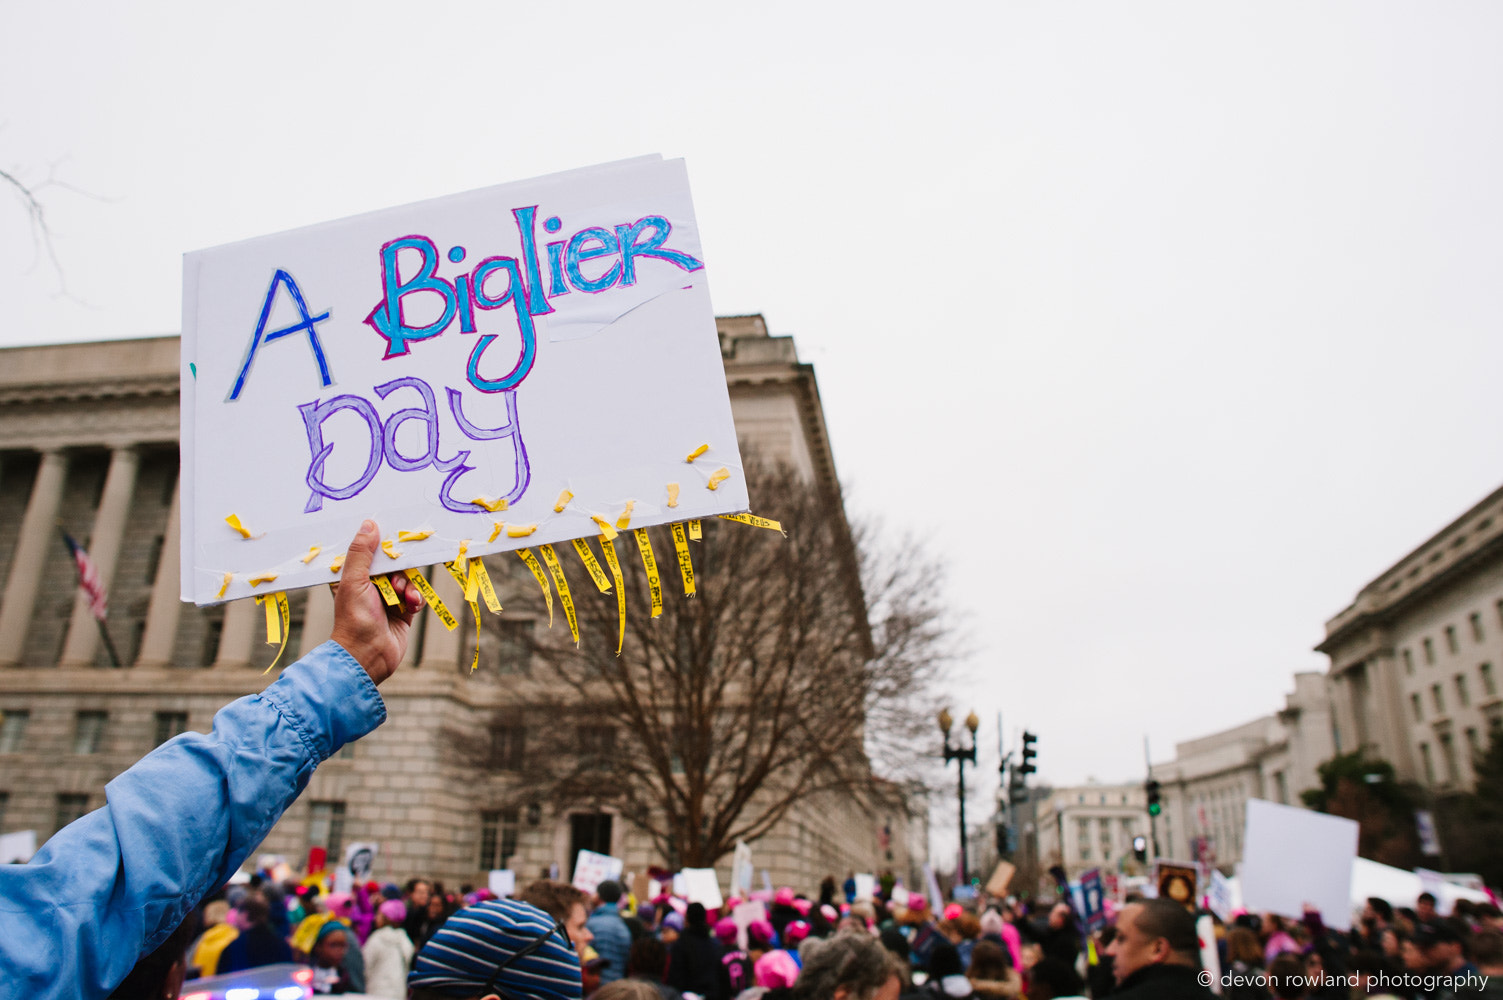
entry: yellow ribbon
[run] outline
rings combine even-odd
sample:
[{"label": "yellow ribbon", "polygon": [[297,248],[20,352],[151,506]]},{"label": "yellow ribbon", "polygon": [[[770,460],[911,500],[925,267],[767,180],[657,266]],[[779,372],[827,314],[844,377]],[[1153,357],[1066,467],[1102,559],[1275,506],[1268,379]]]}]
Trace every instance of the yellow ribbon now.
[{"label": "yellow ribbon", "polygon": [[617,656],[621,653],[624,637],[624,624],[626,605],[626,601],[623,576],[617,554],[612,541],[602,536],[601,543],[604,556],[611,571],[615,587],[618,609],[618,637]]},{"label": "yellow ribbon", "polygon": [[549,618],[549,628],[553,626],[553,602],[547,579],[541,567],[529,548],[523,548],[517,551],[519,556],[532,572],[542,591],[546,601]]},{"label": "yellow ribbon", "polygon": [[476,497],[469,502],[473,505],[479,506],[487,511],[492,513],[504,511],[508,508],[508,501],[503,497],[493,501],[482,497]]},{"label": "yellow ribbon", "polygon": [[663,610],[662,588],[659,573],[649,537],[645,528],[637,528],[634,532],[644,567],[647,573],[651,599],[651,617],[655,618],[661,615]]},{"label": "yellow ribbon", "polygon": [[617,519],[615,527],[620,530],[624,531],[628,529],[635,504],[635,500],[628,500],[626,503],[622,513]]},{"label": "yellow ribbon", "polygon": [[267,573],[249,578],[248,583],[253,587],[259,586],[263,584],[274,582],[278,575],[274,573]]},{"label": "yellow ribbon", "polygon": [[686,456],[685,463],[691,463],[704,454],[710,449],[707,443],[699,446],[693,451]]},{"label": "yellow ribbon", "polygon": [[579,642],[579,635],[577,617],[568,584],[560,563],[551,544],[542,544],[539,549],[553,577],[572,636],[577,646]]},{"label": "yellow ribbon", "polygon": [[609,522],[602,518],[592,515],[591,519],[601,530],[602,537],[606,540],[613,541],[617,536],[618,532]]},{"label": "yellow ribbon", "polygon": [[329,566],[330,573],[339,573],[343,566],[345,557],[342,553],[341,555],[336,556]]},{"label": "yellow ribbon", "polygon": [[430,529],[418,531],[399,531],[397,540],[401,542],[412,542],[424,540],[432,536],[433,531]]},{"label": "yellow ribbon", "polygon": [[237,514],[231,514],[225,518],[225,522],[244,539],[248,540],[253,538],[251,531],[242,524]]},{"label": "yellow ribbon", "polygon": [[305,565],[310,563],[322,551],[322,547],[316,545],[311,546],[307,554],[300,559]]},{"label": "yellow ribbon", "polygon": [[786,532],[779,521],[768,519],[745,513],[739,514],[726,514],[717,516],[723,519],[734,521],[756,527],[778,531],[786,536]]},{"label": "yellow ribbon", "polygon": [[233,573],[225,573],[222,579],[222,584],[215,596],[222,599],[225,595],[229,586],[233,579]]},{"label": "yellow ribbon", "polygon": [[517,538],[529,536],[535,532],[538,526],[535,522],[534,524],[524,526],[510,526],[506,528],[507,537]]},{"label": "yellow ribbon", "polygon": [[372,582],[380,592],[383,599],[387,605],[395,607],[400,605],[400,601],[388,576],[384,575],[376,575],[371,578]]},{"label": "yellow ribbon", "polygon": [[702,525],[699,519],[690,520],[688,531],[690,540],[698,542],[702,539]]},{"label": "yellow ribbon", "polygon": [[559,496],[553,508],[553,512],[562,512],[574,495],[571,491],[564,489]]},{"label": "yellow ribbon", "polygon": [[258,595],[255,599],[256,603],[262,604],[265,610],[267,634],[266,642],[270,645],[280,644],[276,657],[263,673],[269,673],[277,664],[285,653],[290,635],[290,606],[285,592],[278,592],[273,595]]},{"label": "yellow ribbon", "polygon": [[458,625],[457,619],[442,601],[429,582],[417,568],[409,568],[404,571],[409,580],[416,586],[433,611],[440,618],[447,630],[454,631]]},{"label": "yellow ribbon", "polygon": [[480,557],[473,557],[470,561],[470,573],[472,577],[477,579],[481,595],[490,611],[496,614],[501,613],[503,609],[483,561]]},{"label": "yellow ribbon", "polygon": [[712,491],[717,490],[720,483],[729,478],[730,472],[726,467],[722,467],[708,477],[707,488]]},{"label": "yellow ribbon", "polygon": [[399,550],[395,549],[395,542],[391,539],[385,539],[381,544],[381,550],[390,558],[394,560],[400,557],[403,553]]},{"label": "yellow ribbon", "polygon": [[611,588],[610,582],[584,539],[573,539],[572,543],[580,558],[598,589],[603,593],[609,593]]},{"label": "yellow ribbon", "polygon": [[[461,558],[442,564],[459,584],[464,592],[464,596],[474,618],[476,635],[471,667],[472,674],[478,667],[481,635],[481,624],[478,603],[471,588],[475,575],[473,570],[467,575],[463,567],[465,565]],[[478,590],[478,582],[473,584],[475,590]]]},{"label": "yellow ribbon", "polygon": [[493,523],[493,528],[488,540],[488,543],[493,543],[499,536],[503,530],[504,526],[503,522],[497,521]]},{"label": "yellow ribbon", "polygon": [[684,585],[684,592],[686,596],[692,596],[696,593],[695,577],[683,523],[674,523],[671,527],[677,559]]}]

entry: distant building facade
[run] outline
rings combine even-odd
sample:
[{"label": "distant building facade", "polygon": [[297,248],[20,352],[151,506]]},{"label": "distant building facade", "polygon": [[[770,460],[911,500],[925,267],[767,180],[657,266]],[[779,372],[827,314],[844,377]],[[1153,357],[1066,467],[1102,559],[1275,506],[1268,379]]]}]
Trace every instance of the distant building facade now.
[{"label": "distant building facade", "polygon": [[1472,757],[1486,749],[1490,735],[1503,729],[1503,706],[1499,676],[1503,668],[1503,490],[1497,489],[1360,590],[1352,604],[1326,623],[1326,638],[1316,648],[1330,658],[1329,674],[1335,714],[1336,749],[1343,753],[1362,749],[1393,764],[1400,780],[1418,783],[1440,794],[1469,789],[1473,784]]},{"label": "distant building facade", "polygon": [[1144,787],[1140,784],[1087,784],[1078,786],[1031,790],[1030,798],[1034,800],[1032,819],[1038,868],[1043,871],[1061,864],[1072,881],[1093,867],[1108,871],[1125,871],[1133,861],[1133,838],[1149,834],[1149,824]]},{"label": "distant building facade", "polygon": [[[152,748],[181,731],[210,729],[213,712],[236,697],[263,689],[274,650],[257,636],[260,610],[247,600],[204,609],[179,602],[178,339],[164,338],[0,350],[0,780],[0,832],[35,829],[40,839],[104,802],[104,784]],[[387,724],[325,763],[259,849],[300,864],[310,847],[378,841],[375,877],[435,876],[455,884],[484,884],[487,869],[510,867],[524,880],[555,867],[566,878],[581,846],[622,857],[631,871],[661,862],[647,837],[615,816],[607,802],[499,808],[439,734],[457,717],[477,721],[547,682],[532,674],[523,644],[483,649],[482,670],[470,676],[467,631],[429,627],[426,614],[413,635],[404,667],[381,688],[390,712]],[[790,464],[812,487],[839,490],[812,366],[799,362],[791,338],[769,336],[763,318],[755,315],[717,319],[733,413],[741,439],[764,457]],[[754,846],[754,865],[778,883],[813,889],[824,876],[914,866],[915,826],[927,812],[876,781],[869,792],[832,794],[802,803]],[[125,669],[110,669],[110,654],[81,596],[59,527],[87,546],[110,593],[109,637]],[[291,658],[328,637],[334,610],[326,587],[292,593]],[[451,578],[441,571],[429,578],[452,608],[465,607]]]},{"label": "distant building facade", "polygon": [[1302,805],[1299,793],[1319,786],[1317,767],[1335,753],[1331,703],[1326,675],[1305,671],[1294,675],[1295,688],[1281,711],[1215,734],[1176,744],[1175,760],[1151,766],[1151,775],[1160,782],[1162,812],[1156,820],[1160,856],[1176,860],[1207,862],[1229,872],[1241,860],[1247,800],[1256,798],[1296,806]]}]

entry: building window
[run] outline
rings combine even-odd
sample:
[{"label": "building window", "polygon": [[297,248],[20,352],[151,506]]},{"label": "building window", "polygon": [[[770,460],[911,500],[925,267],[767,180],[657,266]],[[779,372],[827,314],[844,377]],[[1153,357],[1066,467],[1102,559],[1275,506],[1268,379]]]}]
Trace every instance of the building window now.
[{"label": "building window", "polygon": [[1466,679],[1464,675],[1458,674],[1454,679],[1458,701],[1460,707],[1467,707],[1471,704],[1466,684]]},{"label": "building window", "polygon": [[1402,650],[1402,658],[1406,675],[1412,675],[1414,671],[1412,651],[1406,648]]},{"label": "building window", "polygon": [[1448,651],[1453,654],[1459,652],[1459,645],[1456,630],[1454,626],[1446,626],[1445,633]]},{"label": "building window", "polygon": [[1427,636],[1422,642],[1425,663],[1428,665],[1434,664],[1435,660],[1432,640]]},{"label": "building window", "polygon": [[207,623],[200,658],[200,667],[211,667],[216,662],[223,629],[223,622],[221,617]]},{"label": "building window", "polygon": [[1453,737],[1449,732],[1443,732],[1439,736],[1446,772],[1446,780],[1448,784],[1454,785],[1458,783],[1459,777]]},{"label": "building window", "polygon": [[1435,775],[1430,747],[1428,743],[1419,743],[1419,748],[1426,784],[1435,785]]},{"label": "building window", "polygon": [[1437,683],[1432,686],[1431,690],[1435,711],[1442,716],[1445,712],[1445,707],[1441,685]]},{"label": "building window", "polygon": [[1080,818],[1077,822],[1077,836],[1079,857],[1083,862],[1091,859],[1090,828],[1089,820]]},{"label": "building window", "polygon": [[1280,771],[1275,774],[1275,783],[1277,800],[1280,804],[1289,805],[1289,793],[1286,772]]},{"label": "building window", "polygon": [[1415,722],[1423,722],[1422,700],[1418,692],[1410,695],[1411,706]]},{"label": "building window", "polygon": [[1472,633],[1475,641],[1481,643],[1485,638],[1482,621],[1480,613],[1472,613],[1469,618]]},{"label": "building window", "polygon": [[187,730],[187,714],[183,712],[158,712],[155,716],[155,741],[154,746],[159,746]]},{"label": "building window", "polygon": [[6,831],[6,813],[9,801],[9,792],[0,792],[0,832]]},{"label": "building window", "polygon": [[1134,835],[1134,827],[1132,819],[1124,816],[1120,821],[1120,829],[1122,841],[1125,845],[1131,845]]},{"label": "building window", "polygon": [[614,757],[616,745],[616,728],[610,725],[596,723],[578,727],[576,734],[576,743],[583,766],[601,766]]},{"label": "building window", "polygon": [[503,674],[530,674],[533,645],[533,621],[529,619],[503,619],[499,623],[500,638],[499,649],[499,672]]},{"label": "building window", "polygon": [[1485,750],[1481,742],[1479,732],[1476,727],[1469,727],[1465,730],[1470,752],[1474,759],[1480,757],[1484,754]]},{"label": "building window", "polygon": [[28,710],[12,710],[3,713],[0,717],[0,754],[14,754],[20,751],[21,742],[29,720],[30,714]]},{"label": "building window", "polygon": [[517,850],[519,826],[518,809],[506,809],[485,811],[481,813],[481,828],[479,869],[486,870],[509,868]]},{"label": "building window", "polygon": [[1497,692],[1491,663],[1482,663],[1479,667],[1479,672],[1481,677],[1484,694],[1488,696],[1495,696]]},{"label": "building window", "polygon": [[88,811],[88,795],[66,793],[58,795],[55,816],[55,830],[60,830],[85,815]]},{"label": "building window", "polygon": [[339,859],[342,842],[345,811],[345,803],[341,801],[313,801],[310,805],[309,836],[309,847],[325,847],[329,859]]},{"label": "building window", "polygon": [[1113,851],[1112,838],[1109,818],[1102,818],[1099,822],[1099,836],[1102,860],[1108,861],[1111,859]]},{"label": "building window", "polygon": [[496,768],[507,771],[519,771],[523,769],[525,758],[525,727],[519,723],[510,723],[497,726],[492,731],[492,753]]},{"label": "building window", "polygon": [[76,717],[75,735],[72,752],[76,754],[94,754],[100,752],[108,713],[101,711],[79,711]]}]

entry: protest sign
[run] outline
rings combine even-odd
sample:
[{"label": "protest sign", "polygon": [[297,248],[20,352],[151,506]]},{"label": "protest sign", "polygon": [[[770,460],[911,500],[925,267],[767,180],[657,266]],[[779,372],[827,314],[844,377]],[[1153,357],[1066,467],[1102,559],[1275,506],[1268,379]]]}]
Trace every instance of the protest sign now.
[{"label": "protest sign", "polygon": [[366,881],[371,877],[375,860],[379,852],[379,844],[367,842],[355,842],[344,847],[343,866],[355,882]]},{"label": "protest sign", "polygon": [[1002,897],[1006,895],[1012,879],[1016,871],[1015,866],[1008,861],[999,861],[985,886],[985,891],[992,896]]},{"label": "protest sign", "polygon": [[1082,874],[1079,882],[1081,906],[1078,911],[1087,932],[1093,932],[1104,926],[1106,921],[1104,890],[1099,869],[1092,869]]},{"label": "protest sign", "polygon": [[715,910],[723,907],[723,899],[719,886],[715,868],[697,868],[695,869],[683,869],[679,874],[683,877],[684,897],[688,902],[699,902],[709,910]]},{"label": "protest sign", "polygon": [[1350,890],[1354,860],[1357,856],[1358,824],[1351,820],[1255,799],[1247,803],[1243,858],[1240,871],[1243,904],[1248,910],[1300,917],[1306,902],[1318,908],[1326,926],[1347,931],[1351,918]]},{"label": "protest sign", "polygon": [[498,898],[509,898],[515,891],[515,871],[508,869],[489,870],[488,877],[488,890]]},{"label": "protest sign", "polygon": [[614,532],[747,510],[747,497],[684,163],[647,157],[474,191],[185,255],[182,352],[183,598],[203,605],[337,580],[339,557],[365,517],[378,519],[386,542],[374,569],[382,573]]},{"label": "protest sign", "polygon": [[876,879],[874,875],[867,873],[857,873],[853,875],[855,887],[854,894],[854,900],[871,900],[875,897],[876,885]]},{"label": "protest sign", "polygon": [[1213,913],[1224,923],[1229,923],[1234,906],[1231,883],[1219,870],[1213,869],[1210,874],[1209,883],[1206,889],[1205,904],[1207,909]]},{"label": "protest sign", "polygon": [[23,831],[0,835],[0,864],[27,863],[37,851],[37,838],[34,830]]},{"label": "protest sign", "polygon": [[572,881],[574,887],[588,894],[594,894],[600,883],[607,880],[619,880],[624,866],[621,859],[587,850],[580,849],[577,856]]},{"label": "protest sign", "polygon": [[1166,860],[1158,860],[1155,866],[1156,897],[1170,899],[1193,911],[1197,904],[1197,868],[1196,864]]},{"label": "protest sign", "polygon": [[731,885],[732,891],[744,895],[750,892],[754,870],[751,848],[738,838],[736,843],[733,856]]},{"label": "protest sign", "polygon": [[735,908],[732,915],[737,928],[738,947],[742,950],[746,949],[748,944],[747,935],[747,929],[752,923],[767,920],[767,912],[765,904],[757,899],[743,902]]}]

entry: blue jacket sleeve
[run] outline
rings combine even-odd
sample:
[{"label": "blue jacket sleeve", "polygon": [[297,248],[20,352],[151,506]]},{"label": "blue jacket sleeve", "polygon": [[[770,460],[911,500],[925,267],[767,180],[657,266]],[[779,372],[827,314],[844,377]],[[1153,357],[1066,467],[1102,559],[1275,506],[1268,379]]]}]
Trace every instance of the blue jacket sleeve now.
[{"label": "blue jacket sleeve", "polygon": [[366,734],[385,721],[385,706],[365,670],[341,647],[331,640],[287,668],[264,692],[237,700],[217,713],[210,734],[184,733],[156,749],[105,786],[107,804],[56,833],[27,865],[0,866],[0,990],[34,998],[106,998],[140,958],[158,946],[205,895],[226,882],[302,791],[316,766],[345,744]]}]

